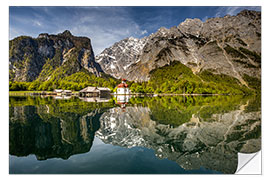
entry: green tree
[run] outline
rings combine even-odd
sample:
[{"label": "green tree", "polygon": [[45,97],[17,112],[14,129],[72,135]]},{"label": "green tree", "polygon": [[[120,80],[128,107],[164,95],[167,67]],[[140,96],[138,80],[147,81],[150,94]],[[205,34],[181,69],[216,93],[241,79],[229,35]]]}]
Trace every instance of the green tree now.
[{"label": "green tree", "polygon": [[144,90],[142,86],[140,85],[136,87],[136,92],[139,93],[144,93]]}]

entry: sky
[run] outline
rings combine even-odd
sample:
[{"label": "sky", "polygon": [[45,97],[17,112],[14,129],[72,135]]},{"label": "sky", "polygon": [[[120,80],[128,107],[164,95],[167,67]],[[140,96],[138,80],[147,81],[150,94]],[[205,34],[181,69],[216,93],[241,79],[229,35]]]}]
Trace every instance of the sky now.
[{"label": "sky", "polygon": [[161,27],[171,28],[178,25],[187,18],[198,18],[204,21],[209,18],[216,17],[222,17],[228,14],[231,15],[235,15],[244,9],[248,9],[252,10],[261,11],[260,6],[250,6],[246,7],[242,6],[224,6],[220,7],[194,6],[187,7],[183,6],[153,6],[155,7],[147,6],[119,6],[121,7],[113,6],[112,7],[100,6],[95,7],[79,6],[75,7],[71,6],[62,7],[56,6],[31,6],[11,6],[9,9],[9,38],[10,40],[18,36],[24,35],[33,37],[37,37],[41,33],[58,34],[68,29],[74,36],[85,36],[91,39],[91,42],[95,55],[101,53],[104,49],[125,38],[130,37],[141,38],[155,32]]}]

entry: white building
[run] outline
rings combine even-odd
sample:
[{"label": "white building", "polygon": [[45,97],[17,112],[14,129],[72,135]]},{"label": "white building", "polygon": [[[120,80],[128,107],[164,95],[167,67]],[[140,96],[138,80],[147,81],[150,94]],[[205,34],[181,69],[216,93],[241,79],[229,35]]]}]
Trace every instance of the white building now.
[{"label": "white building", "polygon": [[123,95],[129,95],[130,93],[130,91],[128,87],[128,84],[126,84],[126,79],[122,79],[122,83],[120,83],[117,87],[117,89],[116,94]]}]

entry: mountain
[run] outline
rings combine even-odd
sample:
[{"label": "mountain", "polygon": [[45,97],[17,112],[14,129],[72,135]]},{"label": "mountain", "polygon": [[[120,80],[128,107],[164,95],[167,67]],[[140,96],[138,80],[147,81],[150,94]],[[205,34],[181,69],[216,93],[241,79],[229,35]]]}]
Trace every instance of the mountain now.
[{"label": "mountain", "polygon": [[134,92],[158,93],[233,94],[247,94],[261,91],[261,12],[244,10],[235,16],[228,16],[208,19],[204,22],[198,19],[187,19],[176,27],[168,29],[162,27],[155,33],[140,39],[131,37],[122,40],[107,48],[100,54],[95,57],[92,48],[90,38],[74,36],[68,31],[55,35],[41,34],[36,38],[21,36],[9,41],[9,70],[10,90],[50,90],[61,88],[78,91],[87,86],[101,86],[113,88],[119,83],[119,79],[124,78],[137,83],[130,82],[130,89]]},{"label": "mountain", "polygon": [[116,43],[112,46],[110,48],[106,48],[102,53],[97,56],[96,57],[96,61],[102,65],[102,69],[108,74],[109,74],[117,78],[125,77],[129,74],[127,74],[129,66],[135,63],[142,52],[142,50],[147,41],[147,38],[138,39],[136,38],[131,37],[122,40]]},{"label": "mountain", "polygon": [[122,40],[107,48],[100,54],[95,57],[105,72],[116,78],[125,78],[132,81],[143,82],[151,79],[151,72],[166,65],[170,66],[173,61],[177,61],[190,69],[196,76],[204,72],[220,75],[226,75],[237,79],[243,85],[251,87],[248,81],[251,78],[256,78],[255,81],[260,81],[261,73],[261,13],[254,11],[244,10],[235,16],[230,16],[211,18],[203,22],[198,19],[187,19],[176,27],[168,29],[162,27],[155,33],[141,39],[129,38]]},{"label": "mountain", "polygon": [[9,77],[10,81],[14,81],[31,82],[35,80],[46,81],[52,78],[59,78],[68,76],[73,74],[77,72],[83,72],[93,74],[96,76],[100,76],[103,71],[102,70],[99,64],[95,62],[94,53],[91,44],[91,40],[86,37],[78,37],[74,36],[67,30],[62,33],[55,35],[50,35],[46,33],[42,33],[36,38],[25,36],[21,36],[9,41]]}]

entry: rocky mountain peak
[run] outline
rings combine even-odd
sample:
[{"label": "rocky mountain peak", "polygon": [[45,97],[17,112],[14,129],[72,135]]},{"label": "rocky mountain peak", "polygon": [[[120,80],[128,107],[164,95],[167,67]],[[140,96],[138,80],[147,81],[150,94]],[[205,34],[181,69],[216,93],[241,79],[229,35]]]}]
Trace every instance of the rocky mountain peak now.
[{"label": "rocky mountain peak", "polygon": [[69,30],[65,30],[63,33],[59,33],[58,35],[68,37],[73,36],[71,32]]},{"label": "rocky mountain peak", "polygon": [[70,31],[67,30],[62,33],[55,35],[46,33],[42,33],[36,38],[26,37],[24,36],[18,37],[10,41],[10,55],[9,59],[10,63],[10,81],[33,81],[39,78],[39,80],[48,80],[53,74],[53,70],[49,73],[44,71],[50,69],[56,70],[59,68],[64,68],[67,73],[62,76],[67,76],[80,71],[87,71],[96,75],[96,76],[100,76],[100,72],[103,72],[99,64],[95,62],[94,52],[92,48],[90,39],[86,37],[77,37],[72,35]]},{"label": "rocky mountain peak", "polygon": [[195,35],[199,35],[202,27],[203,27],[203,23],[200,19],[194,18],[196,19],[187,19],[183,22],[179,24],[177,28],[181,31],[181,32]]},{"label": "rocky mountain peak", "polygon": [[42,33],[40,34],[39,34],[37,38],[48,38],[49,36],[49,34],[47,33]]},{"label": "rocky mountain peak", "polygon": [[170,30],[164,27],[160,27],[162,28],[158,29],[157,33],[160,35],[164,35],[168,33],[169,31]]},{"label": "rocky mountain peak", "polygon": [[188,18],[183,22],[178,25],[181,26],[188,26],[196,24],[198,25],[202,25],[203,22],[199,19],[198,18],[190,19],[192,18]]},{"label": "rocky mountain peak", "polygon": [[260,19],[261,17],[261,13],[256,11],[250,10],[244,10],[240,12],[236,15],[239,16],[244,16],[251,19]]},{"label": "rocky mountain peak", "polygon": [[137,41],[138,39],[133,37],[133,36],[130,37],[126,39],[132,41]]},{"label": "rocky mountain peak", "polygon": [[95,57],[96,61],[101,65],[102,69],[105,73],[109,74],[116,78],[125,78],[126,74],[125,73],[129,71],[128,69],[135,63],[136,63],[137,58],[142,52],[142,50],[147,41],[147,38],[137,39],[139,38],[129,37],[117,42],[112,46],[110,48],[106,48],[105,50]]},{"label": "rocky mountain peak", "polygon": [[[208,70],[214,73],[228,75],[238,79],[242,84],[246,84],[242,78],[245,74],[252,77],[260,78],[261,70],[260,71],[261,37],[261,17],[260,12],[244,10],[235,16],[230,16],[211,18],[203,22],[199,19],[187,19],[176,27],[168,28],[162,27],[155,33],[153,33],[149,36],[135,42],[130,39],[128,42],[133,42],[128,46],[121,40],[105,50],[109,52],[109,56],[114,58],[109,59],[104,55],[98,56],[99,62],[104,71],[115,77],[120,77],[136,81],[148,81],[150,78],[150,72],[155,69],[168,65],[173,61],[178,61],[191,69],[193,73],[197,74],[205,70]],[[120,51],[116,51],[113,49],[120,49]],[[126,67],[121,69],[116,67]]]}]

